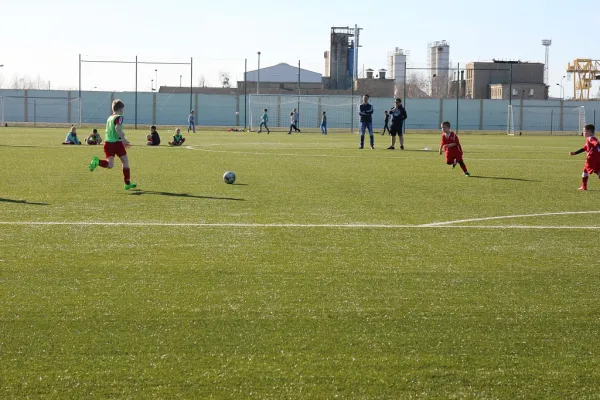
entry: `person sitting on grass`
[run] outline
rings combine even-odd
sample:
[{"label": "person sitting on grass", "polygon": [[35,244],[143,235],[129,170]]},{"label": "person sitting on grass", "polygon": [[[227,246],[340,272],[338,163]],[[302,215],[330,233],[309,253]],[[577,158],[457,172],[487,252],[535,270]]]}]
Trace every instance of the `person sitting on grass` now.
[{"label": "person sitting on grass", "polygon": [[100,135],[97,130],[97,129],[94,128],[92,132],[88,137],[85,142],[89,145],[99,145],[102,143],[102,139]]},{"label": "person sitting on grass", "polygon": [[69,133],[67,135],[63,144],[68,145],[81,145],[81,143],[78,138],[77,135],[76,131],[76,127],[72,126]]},{"label": "person sitting on grass", "polygon": [[173,135],[173,141],[168,143],[171,146],[181,146],[185,141],[185,137],[184,139],[179,128],[177,128],[176,131],[175,135]]},{"label": "person sitting on grass", "polygon": [[160,145],[160,137],[156,129],[156,126],[152,125],[154,126],[151,126],[151,131],[147,136],[147,145],[150,146],[156,146]]}]

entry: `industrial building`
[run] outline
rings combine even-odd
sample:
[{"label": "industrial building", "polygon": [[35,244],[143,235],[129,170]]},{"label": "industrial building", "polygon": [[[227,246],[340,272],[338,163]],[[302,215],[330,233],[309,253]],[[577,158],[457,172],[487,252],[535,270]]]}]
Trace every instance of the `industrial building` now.
[{"label": "industrial building", "polygon": [[430,43],[428,46],[428,69],[429,73],[428,82],[428,95],[431,97],[438,98],[447,97],[450,89],[450,82],[451,78],[450,69],[450,45],[444,40]]},{"label": "industrial building", "polygon": [[469,99],[518,99],[522,97],[529,100],[548,100],[548,87],[544,82],[544,74],[545,68],[543,63],[532,63],[517,61],[502,61],[494,60],[490,62],[469,62],[466,67],[465,92],[465,97]]},{"label": "industrial building", "polygon": [[[326,67],[325,70],[324,84],[330,89],[342,90],[351,88],[356,64],[359,55],[354,53],[358,50],[358,35],[355,28],[343,27],[331,27],[330,50],[324,53]],[[355,45],[354,39],[357,41]]]},{"label": "industrial building", "polygon": [[[317,90],[319,91],[323,89],[323,78],[321,74],[284,63],[280,63],[273,66],[261,68],[258,70],[247,71],[246,76],[247,88],[248,92],[256,93],[258,88],[258,93],[273,93],[273,88],[276,92],[287,91],[294,91],[297,93],[299,87],[304,90]],[[238,82],[238,87],[243,87],[244,81]]]}]

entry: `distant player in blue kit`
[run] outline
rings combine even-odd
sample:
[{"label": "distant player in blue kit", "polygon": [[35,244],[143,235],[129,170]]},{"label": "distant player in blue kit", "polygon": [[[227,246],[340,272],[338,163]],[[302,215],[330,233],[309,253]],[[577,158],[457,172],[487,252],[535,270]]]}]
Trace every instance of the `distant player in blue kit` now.
[{"label": "distant player in blue kit", "polygon": [[195,129],[195,113],[192,109],[188,117],[188,134],[191,130],[194,134],[196,132]]},{"label": "distant player in blue kit", "polygon": [[261,120],[258,133],[260,133],[262,132],[262,128],[263,126],[266,128],[267,132],[267,134],[270,134],[270,131],[267,125],[269,119],[268,118],[268,113],[267,115],[268,110],[264,108],[264,112],[261,118]]},{"label": "distant player in blue kit", "polygon": [[327,118],[326,113],[324,110],[322,113],[322,120],[320,126],[320,128],[323,136],[327,134]]},{"label": "distant player in blue kit", "polygon": [[360,127],[360,145],[359,149],[364,149],[364,141],[365,131],[368,129],[370,137],[370,148],[374,150],[374,140],[373,131],[372,116],[374,112],[374,108],[369,102],[369,95],[365,94],[363,97],[363,103],[359,105]]}]

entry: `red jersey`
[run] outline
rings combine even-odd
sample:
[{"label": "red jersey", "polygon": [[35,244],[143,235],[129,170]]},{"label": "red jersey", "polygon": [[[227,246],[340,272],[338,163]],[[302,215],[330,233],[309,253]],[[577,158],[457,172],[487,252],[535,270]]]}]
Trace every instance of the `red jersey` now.
[{"label": "red jersey", "polygon": [[[462,150],[458,136],[453,132],[449,132],[451,133],[447,136],[443,132],[441,138],[440,146],[444,146],[444,151],[445,149],[446,154],[459,152],[457,153],[462,154]],[[456,143],[456,146],[450,148],[446,147],[445,146],[452,143]]]},{"label": "red jersey", "polygon": [[600,170],[600,143],[596,137],[592,136],[587,138],[586,137],[586,142],[583,148],[587,155],[586,159],[585,168],[590,173]]}]

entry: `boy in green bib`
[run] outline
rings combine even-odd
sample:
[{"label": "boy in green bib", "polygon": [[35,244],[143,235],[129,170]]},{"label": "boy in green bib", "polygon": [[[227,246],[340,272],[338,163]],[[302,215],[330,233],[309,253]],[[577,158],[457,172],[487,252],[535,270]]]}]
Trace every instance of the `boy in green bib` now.
[{"label": "boy in green bib", "polygon": [[106,133],[104,145],[105,160],[101,160],[94,156],[89,166],[90,171],[94,171],[98,166],[109,169],[113,168],[115,155],[119,157],[123,165],[124,188],[127,190],[137,187],[136,183],[130,182],[130,171],[126,149],[130,147],[130,143],[126,138],[122,127],[123,123],[123,119],[124,103],[118,99],[113,101],[112,106],[113,114],[107,119],[106,128]]}]

